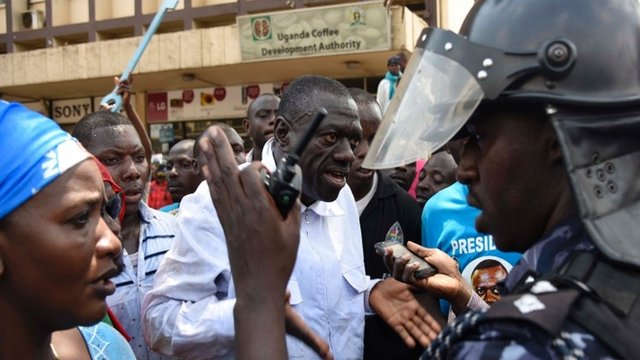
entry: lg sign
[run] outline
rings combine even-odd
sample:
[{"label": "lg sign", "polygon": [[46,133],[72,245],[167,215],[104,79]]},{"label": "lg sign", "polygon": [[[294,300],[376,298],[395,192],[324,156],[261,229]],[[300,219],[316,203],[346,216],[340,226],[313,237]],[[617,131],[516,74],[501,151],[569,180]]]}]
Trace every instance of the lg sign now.
[{"label": "lg sign", "polygon": [[147,120],[150,122],[160,122],[167,121],[168,117],[168,97],[166,92],[159,93],[149,93],[147,96]]}]

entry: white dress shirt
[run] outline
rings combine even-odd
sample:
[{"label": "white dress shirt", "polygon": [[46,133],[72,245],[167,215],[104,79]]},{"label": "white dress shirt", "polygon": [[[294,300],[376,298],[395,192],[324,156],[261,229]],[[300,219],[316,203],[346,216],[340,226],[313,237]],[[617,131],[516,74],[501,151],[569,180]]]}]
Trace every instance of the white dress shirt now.
[{"label": "white dress shirt", "polygon": [[185,196],[181,202],[176,233],[177,238],[172,247],[167,253],[157,273],[154,286],[145,298],[143,309],[144,334],[147,341],[154,350],[166,354],[173,354],[186,359],[195,359],[234,358],[232,351],[234,336],[233,310],[235,303],[235,299],[228,299],[228,294],[231,275],[224,234],[211,200],[207,183],[202,181],[195,193]]},{"label": "white dress shirt", "polygon": [[378,83],[376,98],[382,109],[383,115],[388,107],[391,100],[389,96],[391,89],[391,83],[388,79],[384,78]]},{"label": "white dress shirt", "polygon": [[[144,306],[145,335],[154,348],[186,358],[195,359],[233,358],[234,326],[233,322],[234,292],[231,280],[224,234],[210,199],[208,187],[204,181],[194,194],[186,196],[181,203],[181,212],[178,218],[178,237],[173,247],[167,254],[157,274],[154,289],[147,294]],[[361,359],[363,354],[364,315],[368,308],[368,293],[375,283],[365,275],[358,213],[350,190],[346,185],[335,202],[327,203],[319,201],[302,209],[301,237],[295,266],[287,287],[291,294],[291,304],[313,330],[328,342],[336,359]],[[289,358],[316,359],[315,353],[298,340],[287,335]],[[263,163],[271,170],[276,169],[270,140],[263,149]]]},{"label": "white dress shirt", "polygon": [[245,156],[245,160],[248,164],[249,163],[253,161],[253,154],[255,150],[256,149],[251,149],[248,153],[247,152]]}]

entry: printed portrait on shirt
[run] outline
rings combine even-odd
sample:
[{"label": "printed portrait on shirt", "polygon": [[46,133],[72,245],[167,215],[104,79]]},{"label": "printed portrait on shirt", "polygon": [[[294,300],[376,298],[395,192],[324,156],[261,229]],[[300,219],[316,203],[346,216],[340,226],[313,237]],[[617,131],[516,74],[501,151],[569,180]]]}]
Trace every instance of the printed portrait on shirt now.
[{"label": "printed portrait on shirt", "polygon": [[487,303],[491,304],[500,299],[501,295],[499,291],[498,283],[504,280],[512,267],[510,263],[503,259],[493,256],[484,256],[470,262],[462,271],[462,275],[472,287],[475,292]]}]

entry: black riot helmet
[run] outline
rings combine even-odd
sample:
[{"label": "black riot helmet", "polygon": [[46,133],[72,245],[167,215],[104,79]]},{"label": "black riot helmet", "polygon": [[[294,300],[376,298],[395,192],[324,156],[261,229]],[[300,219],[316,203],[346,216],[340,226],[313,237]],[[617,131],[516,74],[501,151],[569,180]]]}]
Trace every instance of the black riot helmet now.
[{"label": "black riot helmet", "polygon": [[600,250],[611,259],[640,267],[640,122],[640,3],[636,0],[482,0],[476,2],[464,22],[459,35],[443,29],[429,28],[423,30],[395,95],[362,166],[375,169],[394,167],[426,157],[450,140],[478,109],[509,101],[533,101],[545,107],[557,133],[583,222]]}]

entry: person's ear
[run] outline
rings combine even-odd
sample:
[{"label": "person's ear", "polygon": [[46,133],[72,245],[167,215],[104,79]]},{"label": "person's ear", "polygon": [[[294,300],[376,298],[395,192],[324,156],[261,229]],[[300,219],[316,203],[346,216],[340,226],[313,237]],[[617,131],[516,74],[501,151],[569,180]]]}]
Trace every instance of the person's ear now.
[{"label": "person's ear", "polygon": [[197,174],[201,174],[201,170],[199,161],[195,159],[193,159],[193,166],[192,164],[195,173]]},{"label": "person's ear", "polygon": [[250,134],[250,123],[248,119],[246,118],[244,119],[243,120],[243,126],[246,132]]},{"label": "person's ear", "polygon": [[550,143],[550,149],[551,157],[554,163],[563,163],[563,159],[562,150],[560,146],[559,141],[554,137]]},{"label": "person's ear", "polygon": [[546,150],[547,148],[548,157],[550,164],[555,165],[563,165],[563,158],[562,149],[560,145],[555,131],[550,121],[545,124],[543,139]]},{"label": "person's ear", "polygon": [[290,143],[290,139],[292,128],[290,123],[286,119],[281,116],[277,116],[274,128],[274,138],[278,143],[281,149],[286,150]]}]

